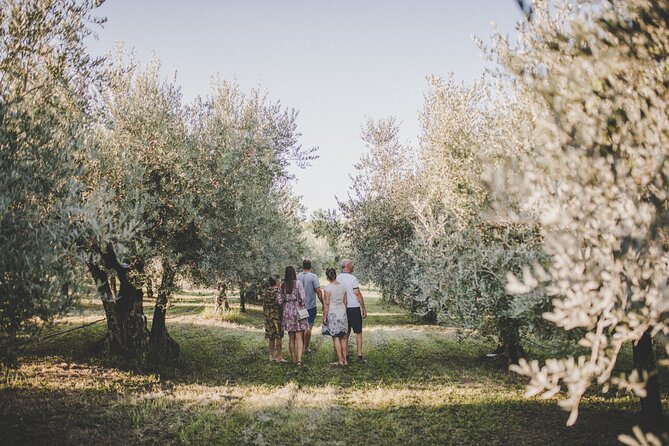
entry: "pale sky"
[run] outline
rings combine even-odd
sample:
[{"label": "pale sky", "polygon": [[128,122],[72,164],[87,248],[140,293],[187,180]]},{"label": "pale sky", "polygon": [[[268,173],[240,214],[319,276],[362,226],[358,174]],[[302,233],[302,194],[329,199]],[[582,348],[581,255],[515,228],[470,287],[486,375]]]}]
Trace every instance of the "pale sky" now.
[{"label": "pale sky", "polygon": [[303,147],[318,146],[320,158],[305,170],[296,169],[293,189],[298,194],[309,215],[317,208],[336,208],[335,196],[346,197],[355,163],[366,148],[360,137],[361,124],[368,118],[381,118],[394,114],[400,123],[403,142],[414,144],[420,132],[418,117],[427,85],[426,76],[433,74],[446,77],[452,71],[458,80],[469,82],[482,74],[484,63],[472,36],[477,36],[488,42],[493,32],[493,21],[503,34],[515,34],[515,22],[523,18],[515,0],[356,0],[327,1],[323,0],[219,0],[107,0],[97,13],[109,20],[99,32],[99,40],[89,42],[92,54],[104,55],[119,41],[134,49],[141,62],[148,62],[154,55],[161,59],[164,76],[176,76],[186,101],[208,94],[212,75],[235,81],[246,91],[259,86],[266,90],[271,98],[299,111],[298,126]]}]

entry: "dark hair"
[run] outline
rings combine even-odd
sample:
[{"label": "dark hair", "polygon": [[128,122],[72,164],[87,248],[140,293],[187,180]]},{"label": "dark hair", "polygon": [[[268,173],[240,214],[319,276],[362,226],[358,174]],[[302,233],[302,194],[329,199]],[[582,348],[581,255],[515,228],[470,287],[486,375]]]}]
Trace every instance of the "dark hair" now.
[{"label": "dark hair", "polygon": [[312,268],[312,264],[310,260],[308,259],[304,259],[302,262],[302,269],[305,270],[311,270]]},{"label": "dark hair", "polygon": [[277,281],[276,281],[275,277],[271,276],[266,280],[268,288],[269,287],[273,287],[276,286]]},{"label": "dark hair", "polygon": [[333,281],[336,279],[337,275],[336,270],[333,268],[328,268],[326,271],[326,276],[329,280]]},{"label": "dark hair", "polygon": [[285,269],[284,280],[281,286],[282,290],[284,294],[291,294],[294,288],[296,280],[296,272],[294,266],[287,266]]}]

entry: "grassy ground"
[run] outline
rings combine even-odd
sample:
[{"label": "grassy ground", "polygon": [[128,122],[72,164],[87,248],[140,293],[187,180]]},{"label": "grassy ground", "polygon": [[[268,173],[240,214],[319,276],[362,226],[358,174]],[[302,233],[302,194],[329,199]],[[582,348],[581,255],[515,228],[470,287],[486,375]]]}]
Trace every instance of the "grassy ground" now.
[{"label": "grassy ground", "polygon": [[[0,385],[0,444],[124,444],[337,445],[353,444],[368,445],[528,445],[533,444],[598,445],[615,444],[618,433],[630,431],[636,421],[637,401],[634,397],[590,395],[583,403],[579,420],[571,429],[564,426],[568,414],[558,408],[555,400],[522,399],[525,380],[510,373],[502,361],[484,357],[495,346],[476,338],[459,339],[450,329],[415,324],[405,311],[380,301],[373,293],[367,293],[368,313],[365,328],[365,351],[368,363],[344,368],[329,366],[334,356],[331,341],[314,331],[313,352],[305,357],[303,368],[268,362],[260,306],[248,305],[246,314],[234,309],[220,317],[203,305],[212,302],[213,292],[201,291],[180,295],[170,312],[169,329],[182,348],[182,364],[149,374],[90,356],[90,346],[104,334],[104,323],[27,347],[19,369],[4,371]],[[96,302],[84,302],[80,312],[65,319],[54,330],[100,318],[102,313]]]}]

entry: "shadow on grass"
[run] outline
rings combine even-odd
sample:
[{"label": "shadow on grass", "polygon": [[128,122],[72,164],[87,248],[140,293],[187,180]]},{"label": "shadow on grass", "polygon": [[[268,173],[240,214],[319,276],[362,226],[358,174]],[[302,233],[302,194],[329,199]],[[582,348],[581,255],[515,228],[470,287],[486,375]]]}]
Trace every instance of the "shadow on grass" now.
[{"label": "shadow on grass", "polygon": [[137,437],[128,426],[128,421],[124,413],[113,409],[114,405],[118,403],[120,397],[117,393],[90,390],[82,391],[65,391],[34,389],[1,389],[0,394],[0,443],[7,445],[42,445],[97,444],[128,444]]},{"label": "shadow on grass", "polygon": [[602,404],[588,407],[576,426],[569,428],[564,426],[565,413],[554,405],[531,402],[488,403],[444,405],[433,407],[409,406],[396,408],[364,409],[334,407],[323,409],[274,409],[255,411],[237,411],[218,416],[213,409],[188,416],[180,429],[180,436],[186,444],[275,444],[290,445],[297,444],[316,445],[320,444],[409,445],[597,445],[616,445],[619,433],[628,433],[637,420],[625,408]]},{"label": "shadow on grass", "polygon": [[197,394],[192,400],[175,399],[166,394],[157,399],[133,400],[127,396],[109,392],[20,389],[2,389],[0,393],[0,438],[4,444],[128,444],[132,442],[159,444],[292,444],[439,445],[533,445],[540,444],[563,445],[614,445],[618,434],[629,432],[638,421],[629,401],[584,403],[576,426],[568,428],[564,425],[567,415],[552,402],[504,400],[428,405],[410,403],[373,408],[356,406],[355,402],[344,404],[337,402],[316,407],[246,404],[242,401],[197,403]]}]

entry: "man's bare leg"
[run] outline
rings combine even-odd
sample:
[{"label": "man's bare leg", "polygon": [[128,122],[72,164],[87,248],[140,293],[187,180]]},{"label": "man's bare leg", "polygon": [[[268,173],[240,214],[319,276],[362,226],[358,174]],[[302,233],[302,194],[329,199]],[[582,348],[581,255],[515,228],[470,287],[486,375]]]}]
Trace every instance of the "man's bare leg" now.
[{"label": "man's bare leg", "polygon": [[358,357],[362,357],[363,355],[363,338],[362,333],[357,333],[356,336],[357,353]]},{"label": "man's bare leg", "polygon": [[350,331],[350,327],[349,330],[347,334],[343,336],[341,342],[342,342],[342,346],[343,352],[345,357],[347,357],[349,353],[349,343]]}]

